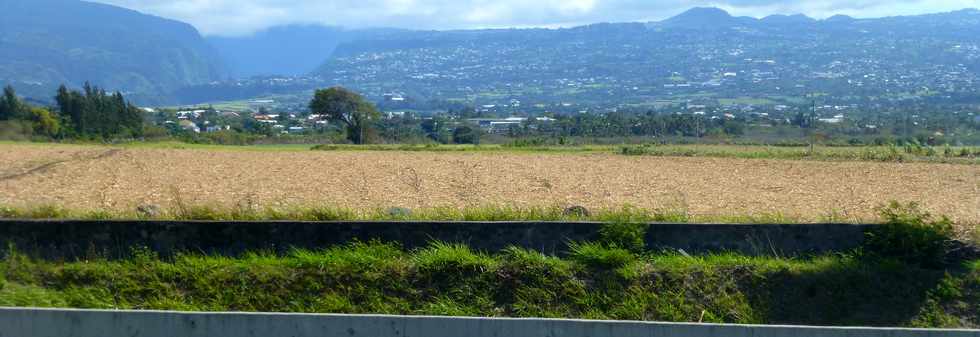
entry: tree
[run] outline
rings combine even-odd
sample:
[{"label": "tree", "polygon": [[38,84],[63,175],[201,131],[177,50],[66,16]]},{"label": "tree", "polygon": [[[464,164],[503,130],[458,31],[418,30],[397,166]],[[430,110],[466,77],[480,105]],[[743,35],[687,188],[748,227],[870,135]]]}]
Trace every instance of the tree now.
[{"label": "tree", "polygon": [[50,137],[56,137],[60,134],[61,128],[61,124],[57,116],[47,109],[36,107],[32,107],[29,109],[33,128],[35,135],[42,135]]},{"label": "tree", "polygon": [[273,128],[267,124],[259,121],[251,117],[246,117],[243,121],[243,130],[249,133],[258,134],[268,136],[275,134]]},{"label": "tree", "polygon": [[3,95],[0,99],[0,120],[7,120],[22,119],[25,117],[26,113],[24,104],[19,100],[13,87],[8,85],[3,90]]},{"label": "tree", "polygon": [[72,129],[75,135],[86,137],[99,137],[106,139],[117,137],[141,137],[143,133],[143,115],[140,109],[126,101],[119,92],[109,95],[103,90],[85,83],[84,88],[84,94],[61,86],[55,99],[62,115],[68,117]]},{"label": "tree", "polygon": [[331,121],[343,123],[347,130],[348,139],[357,144],[364,144],[365,136],[373,126],[372,124],[380,118],[380,113],[373,104],[367,101],[359,94],[341,87],[332,87],[332,88],[317,90],[309,106],[312,113],[326,116]]},{"label": "tree", "polygon": [[78,130],[84,130],[85,126],[82,117],[82,109],[80,105],[82,101],[78,92],[69,90],[65,85],[61,85],[58,90],[55,99],[58,107],[63,116],[66,116],[69,120],[72,127],[78,134],[82,133]]},{"label": "tree", "polygon": [[434,117],[426,119],[422,122],[420,126],[422,130],[426,135],[426,136],[435,141],[443,144],[447,144],[451,141],[452,134],[448,127],[449,121],[445,117],[439,116],[434,116]]},{"label": "tree", "polygon": [[465,124],[456,128],[453,133],[453,142],[457,144],[479,144],[481,131],[477,128]]}]

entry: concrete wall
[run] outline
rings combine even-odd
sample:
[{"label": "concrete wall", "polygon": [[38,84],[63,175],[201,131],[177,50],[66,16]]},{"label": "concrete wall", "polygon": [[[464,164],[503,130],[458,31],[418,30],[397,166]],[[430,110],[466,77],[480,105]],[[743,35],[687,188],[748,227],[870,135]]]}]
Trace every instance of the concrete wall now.
[{"label": "concrete wall", "polygon": [[724,325],[605,321],[423,317],[290,314],[204,313],[59,310],[0,308],[0,337],[225,337],[502,337],[783,337],[980,337],[979,330],[935,330],[769,326]]},{"label": "concrete wall", "polygon": [[[353,240],[397,242],[409,249],[426,245],[433,240],[464,243],[478,250],[497,251],[513,245],[555,254],[566,252],[568,242],[594,240],[599,237],[600,223],[498,222],[251,222],[71,221],[0,220],[0,243],[13,243],[20,251],[46,258],[73,258],[97,256],[125,256],[133,246],[146,246],[164,255],[182,251],[235,255],[246,251],[259,249],[283,252],[293,247],[315,249],[348,243]],[[682,249],[690,253],[734,251],[750,254],[769,254],[794,255],[846,250],[859,246],[865,238],[864,233],[874,226],[829,224],[783,225],[651,224],[645,241],[650,249],[668,248]]]}]

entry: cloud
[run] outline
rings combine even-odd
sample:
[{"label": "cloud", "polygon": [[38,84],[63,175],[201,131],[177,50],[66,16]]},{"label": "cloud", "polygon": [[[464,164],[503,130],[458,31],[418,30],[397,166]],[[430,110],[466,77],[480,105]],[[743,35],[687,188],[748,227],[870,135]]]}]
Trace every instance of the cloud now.
[{"label": "cloud", "polygon": [[420,29],[449,29],[498,27],[567,26],[599,22],[643,21],[659,20],[679,13],[693,6],[714,6],[726,9],[736,15],[760,17],[771,14],[789,14],[802,13],[821,18],[839,13],[859,17],[872,17],[926,13],[980,7],[980,0],[372,0],[92,0],[125,7],[160,16],[185,21],[192,24],[207,35],[243,35],[275,25],[302,23],[315,23],[355,28],[372,27],[390,27]]}]

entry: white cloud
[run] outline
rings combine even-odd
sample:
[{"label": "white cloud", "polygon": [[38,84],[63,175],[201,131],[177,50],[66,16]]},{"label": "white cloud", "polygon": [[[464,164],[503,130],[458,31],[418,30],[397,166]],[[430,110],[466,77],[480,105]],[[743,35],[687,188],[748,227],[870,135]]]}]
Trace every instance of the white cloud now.
[{"label": "white cloud", "polygon": [[207,35],[241,35],[272,26],[293,23],[318,23],[356,28],[369,27],[391,27],[421,29],[442,29],[496,27],[563,26],[599,22],[643,21],[663,19],[694,6],[715,6],[730,10],[733,14],[759,17],[775,13],[786,14],[803,13],[820,18],[836,14],[845,14],[860,17],[872,17],[946,11],[980,6],[980,0],[693,0],[92,0],[125,7],[190,23]]}]

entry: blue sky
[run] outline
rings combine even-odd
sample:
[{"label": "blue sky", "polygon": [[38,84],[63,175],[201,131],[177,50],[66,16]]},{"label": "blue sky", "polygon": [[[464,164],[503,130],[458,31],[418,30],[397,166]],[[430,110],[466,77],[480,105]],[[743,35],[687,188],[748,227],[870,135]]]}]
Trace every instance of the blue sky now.
[{"label": "blue sky", "polygon": [[680,0],[89,0],[117,5],[164,17],[181,20],[193,24],[205,35],[245,35],[272,26],[288,24],[315,23],[355,28],[374,27],[389,27],[423,29],[446,29],[502,27],[559,27],[601,22],[650,21],[661,20],[696,6],[712,6],[725,9],[736,15],[760,17],[772,14],[791,14],[802,13],[821,19],[838,13],[858,17],[874,17],[930,13],[980,7],[980,0],[794,0],[790,1],[768,0],[732,0],[722,1]]}]

